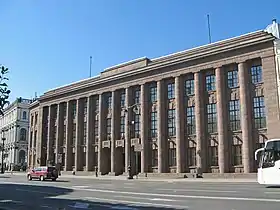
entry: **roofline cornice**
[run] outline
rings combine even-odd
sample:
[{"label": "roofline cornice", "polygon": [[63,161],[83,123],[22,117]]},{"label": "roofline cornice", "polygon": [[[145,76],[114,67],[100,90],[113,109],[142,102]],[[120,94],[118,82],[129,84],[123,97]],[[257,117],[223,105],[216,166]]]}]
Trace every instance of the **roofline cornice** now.
[{"label": "roofline cornice", "polygon": [[203,46],[185,51],[173,54],[169,56],[164,57],[152,60],[149,66],[139,68],[131,71],[125,72],[110,76],[101,78],[103,77],[89,79],[76,83],[73,85],[66,86],[47,92],[39,98],[39,101],[48,99],[49,98],[67,93],[76,91],[82,89],[91,87],[102,84],[107,82],[116,80],[135,75],[149,71],[174,65],[210,56],[234,50],[251,46],[257,44],[259,44],[275,40],[275,37],[268,33],[263,31],[259,31],[252,33],[238,37]]}]

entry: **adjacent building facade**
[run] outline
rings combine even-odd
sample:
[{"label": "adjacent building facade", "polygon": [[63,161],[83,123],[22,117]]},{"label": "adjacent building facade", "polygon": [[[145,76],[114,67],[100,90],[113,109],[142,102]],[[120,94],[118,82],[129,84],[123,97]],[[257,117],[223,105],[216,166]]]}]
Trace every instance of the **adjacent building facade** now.
[{"label": "adjacent building facade", "polygon": [[248,173],[256,170],[254,159],[254,151],[263,145],[266,139],[280,136],[279,131],[280,126],[279,93],[279,51],[278,42],[279,34],[268,30],[279,26],[275,22],[265,31],[259,31],[155,59],[142,58],[106,69],[97,77],[91,78],[46,92],[35,102],[31,104],[30,115],[29,162],[30,168],[34,166],[60,163],[65,171],[92,171],[97,170],[102,174],[112,174],[117,175],[126,173],[130,167],[133,172],[150,173],[188,173],[199,169],[206,173]]},{"label": "adjacent building facade", "polygon": [[1,141],[1,146],[3,143],[3,137],[4,139],[4,162],[6,170],[18,170],[26,168],[27,164],[28,137],[29,123],[29,106],[32,101],[28,99],[18,98],[4,110],[4,116],[0,117]]}]

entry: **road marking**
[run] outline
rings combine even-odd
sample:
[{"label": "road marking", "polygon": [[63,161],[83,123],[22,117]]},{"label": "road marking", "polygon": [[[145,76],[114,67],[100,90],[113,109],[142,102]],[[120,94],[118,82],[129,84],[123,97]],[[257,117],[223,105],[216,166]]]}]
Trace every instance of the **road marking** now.
[{"label": "road marking", "polygon": [[280,192],[274,191],[276,192],[263,192],[266,194],[280,194]]},{"label": "road marking", "polygon": [[126,196],[118,195],[113,195],[113,197],[118,198],[127,198],[134,199],[143,200],[158,201],[162,201],[173,202],[177,202],[178,200],[169,199],[157,198],[144,197],[128,196],[124,195]]},{"label": "road marking", "polygon": [[69,205],[69,207],[71,207],[81,209],[88,209],[89,205],[89,203],[76,202],[75,205]]},{"label": "road marking", "polygon": [[90,186],[74,186],[72,187],[83,188],[88,188]]},{"label": "road marking", "polygon": [[0,203],[4,203],[13,202],[13,200],[0,200]]},{"label": "road marking", "polygon": [[157,198],[153,198],[148,200],[155,201],[162,201],[173,202],[176,200],[167,199]]},{"label": "road marking", "polygon": [[93,189],[87,189],[71,188],[74,190],[82,190],[94,192],[107,193],[123,194],[138,195],[150,196],[159,197],[169,197],[186,198],[199,199],[218,200],[223,200],[248,201],[252,201],[271,202],[275,202],[280,203],[280,199],[274,199],[258,198],[254,198],[236,197],[223,197],[207,196],[189,195],[178,195],[172,194],[174,195],[168,194],[149,193],[134,192],[120,191],[107,190]]},{"label": "road marking", "polygon": [[173,208],[188,209],[188,207],[186,206],[173,205],[165,204],[150,203],[146,202],[131,201],[125,200],[108,199],[104,198],[92,197],[85,197],[85,199],[95,201],[104,201],[114,203],[123,203],[130,204],[141,205],[142,208],[144,204],[146,206],[151,206],[166,207]]},{"label": "road marking", "polygon": [[160,188],[156,190],[170,191],[172,191],[181,192],[179,191],[185,192],[183,191],[190,192],[213,192],[228,193],[236,193],[239,191],[231,191],[215,190],[206,190],[200,189],[202,190],[198,189],[170,189]]},{"label": "road marking", "polygon": [[52,209],[52,207],[44,205],[39,206],[42,208],[45,208]]}]

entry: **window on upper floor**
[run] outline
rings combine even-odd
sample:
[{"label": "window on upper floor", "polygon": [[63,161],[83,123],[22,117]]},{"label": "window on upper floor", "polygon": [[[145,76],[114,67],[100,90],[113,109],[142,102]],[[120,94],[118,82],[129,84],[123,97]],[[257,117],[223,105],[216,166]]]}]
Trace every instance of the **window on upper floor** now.
[{"label": "window on upper floor", "polygon": [[153,103],[157,101],[157,88],[156,84],[151,84],[150,89],[150,102]]},{"label": "window on upper floor", "polygon": [[252,83],[255,84],[261,83],[263,81],[262,74],[262,66],[260,65],[256,65],[258,66],[252,66],[251,69],[251,75]]},{"label": "window on upper floor", "polygon": [[27,139],[26,140],[27,136],[27,130],[25,128],[21,128],[20,131],[20,141],[26,141]]},{"label": "window on upper floor", "polygon": [[189,79],[185,81],[185,96],[195,95],[194,94],[194,79]]},{"label": "window on upper floor", "polygon": [[207,75],[206,78],[206,90],[209,91],[214,91],[216,90],[216,86],[215,81],[216,78],[214,74],[210,75]]},{"label": "window on upper floor", "polygon": [[25,120],[27,119],[27,112],[25,111],[23,111],[22,119]]},{"label": "window on upper floor", "polygon": [[234,88],[238,87],[238,71],[236,70],[231,70],[233,71],[228,71],[228,77],[227,79],[228,83],[228,87],[230,88]]},{"label": "window on upper floor", "polygon": [[170,82],[167,86],[167,94],[168,100],[176,98],[175,97],[175,84],[173,81],[171,84]]}]

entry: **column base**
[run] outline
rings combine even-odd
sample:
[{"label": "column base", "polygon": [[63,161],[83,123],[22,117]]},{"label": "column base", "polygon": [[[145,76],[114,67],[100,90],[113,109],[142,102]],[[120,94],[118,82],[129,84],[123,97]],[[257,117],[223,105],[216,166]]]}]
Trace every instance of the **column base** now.
[{"label": "column base", "polygon": [[111,176],[116,176],[116,173],[114,172],[109,172],[108,175]]}]

